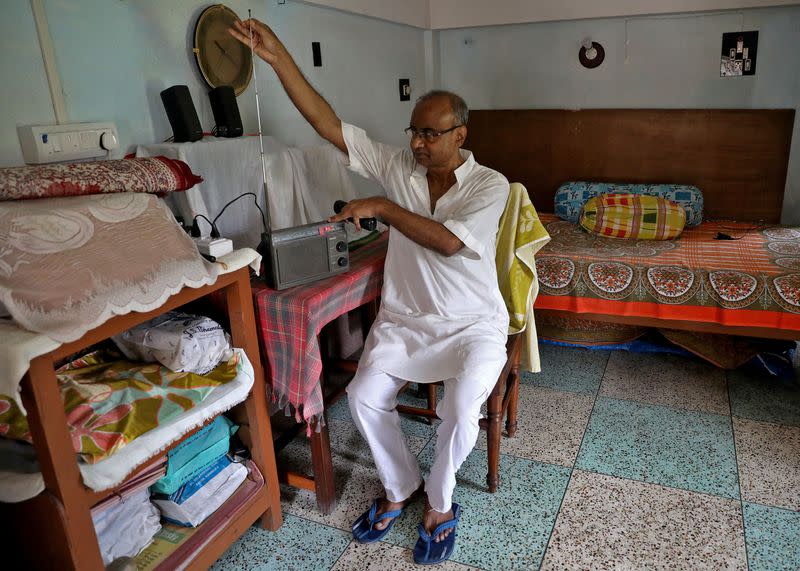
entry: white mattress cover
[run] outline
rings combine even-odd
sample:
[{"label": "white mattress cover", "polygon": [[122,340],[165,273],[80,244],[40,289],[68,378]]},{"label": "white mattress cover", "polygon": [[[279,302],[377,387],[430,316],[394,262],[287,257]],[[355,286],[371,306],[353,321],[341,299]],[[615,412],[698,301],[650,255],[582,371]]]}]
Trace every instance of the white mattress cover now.
[{"label": "white mattress cover", "polygon": [[[58,348],[61,344],[44,335],[26,330],[15,323],[10,319],[0,319],[0,378],[0,393],[12,397],[16,402],[22,412],[26,413],[20,397],[20,382],[29,368],[31,360]],[[233,272],[248,265],[258,273],[260,269],[261,257],[256,251],[250,248],[241,248],[218,258],[219,274],[225,274]]]}]

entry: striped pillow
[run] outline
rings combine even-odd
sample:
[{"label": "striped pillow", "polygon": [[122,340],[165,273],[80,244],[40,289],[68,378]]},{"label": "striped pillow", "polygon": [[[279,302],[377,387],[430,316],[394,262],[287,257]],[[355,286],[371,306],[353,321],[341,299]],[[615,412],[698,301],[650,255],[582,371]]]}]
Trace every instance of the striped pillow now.
[{"label": "striped pillow", "polygon": [[686,213],[683,207],[674,202],[659,197],[633,194],[604,194],[589,200],[583,208],[579,223],[587,231],[603,236],[615,238],[665,240],[679,236],[686,223]]}]

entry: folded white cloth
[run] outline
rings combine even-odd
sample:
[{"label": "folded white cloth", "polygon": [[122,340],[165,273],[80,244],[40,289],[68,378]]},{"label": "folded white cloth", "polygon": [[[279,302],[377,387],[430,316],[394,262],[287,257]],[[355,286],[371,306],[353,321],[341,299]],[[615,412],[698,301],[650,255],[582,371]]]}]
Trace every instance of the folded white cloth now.
[{"label": "folded white cloth", "polygon": [[255,249],[247,248],[240,248],[217,258],[216,263],[221,265],[222,269],[219,273],[223,274],[232,272],[246,266],[251,267],[259,275],[262,257]]},{"label": "folded white cloth", "polygon": [[227,457],[220,458],[220,464],[228,463],[220,471],[218,466],[211,466],[191,481],[186,483],[177,491],[167,497],[154,496],[153,501],[166,519],[178,524],[190,527],[198,526],[224,503],[247,477],[248,471],[243,463],[228,462]]},{"label": "folded white cloth", "polygon": [[153,537],[161,528],[159,512],[150,500],[149,490],[145,488],[139,492],[111,506],[97,514],[93,513],[92,517],[104,565],[108,565],[113,561],[121,557],[134,557],[143,549],[152,542]]}]

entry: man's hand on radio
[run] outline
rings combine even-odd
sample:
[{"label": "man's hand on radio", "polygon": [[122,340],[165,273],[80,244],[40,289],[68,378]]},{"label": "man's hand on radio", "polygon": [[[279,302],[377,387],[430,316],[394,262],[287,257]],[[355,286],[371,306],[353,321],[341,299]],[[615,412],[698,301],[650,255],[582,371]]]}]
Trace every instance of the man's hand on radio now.
[{"label": "man's hand on radio", "polygon": [[347,221],[352,222],[357,230],[361,230],[360,220],[366,218],[380,218],[385,204],[389,202],[386,198],[377,196],[363,199],[355,199],[351,200],[342,208],[341,212],[327,219],[332,222]]}]

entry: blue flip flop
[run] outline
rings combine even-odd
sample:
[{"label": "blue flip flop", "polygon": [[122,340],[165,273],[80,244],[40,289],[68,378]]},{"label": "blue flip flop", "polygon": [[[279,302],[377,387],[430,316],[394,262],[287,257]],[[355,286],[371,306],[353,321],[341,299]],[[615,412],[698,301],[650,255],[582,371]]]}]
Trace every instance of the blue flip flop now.
[{"label": "blue flip flop", "polygon": [[[457,531],[455,529],[458,524],[461,513],[461,509],[458,504],[452,503],[453,518],[437,526],[431,534],[429,535],[421,523],[418,528],[419,537],[414,548],[413,553],[414,562],[418,564],[431,565],[440,563],[450,558],[454,551]],[[453,530],[444,540],[437,543],[433,539],[444,531],[452,528]]]},{"label": "blue flip flop", "polygon": [[[369,510],[368,510],[357,519],[352,526],[352,532],[354,539],[360,543],[372,543],[381,540],[390,531],[396,520],[402,514],[403,508],[382,513],[384,514],[377,515],[379,500],[375,499]],[[386,518],[392,518],[384,529],[375,529],[374,524]]]}]

